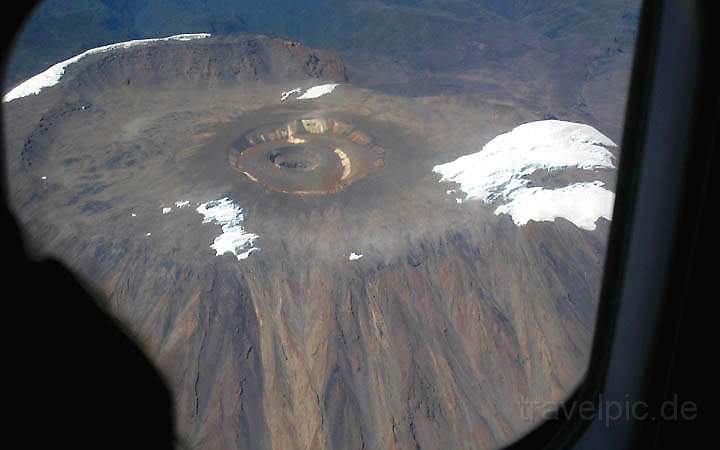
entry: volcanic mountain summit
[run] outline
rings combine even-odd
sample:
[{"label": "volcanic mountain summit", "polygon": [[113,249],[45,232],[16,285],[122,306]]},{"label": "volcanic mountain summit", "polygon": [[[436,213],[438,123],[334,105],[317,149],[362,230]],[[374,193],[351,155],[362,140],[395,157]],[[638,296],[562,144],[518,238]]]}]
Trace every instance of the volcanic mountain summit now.
[{"label": "volcanic mountain summit", "polygon": [[36,252],[60,257],[106,295],[104,306],[127,325],[166,378],[174,396],[181,439],[191,448],[294,449],[340,449],[495,448],[516,438],[536,423],[523,416],[523,404],[535,407],[567,397],[586,369],[612,201],[617,147],[605,134],[573,117],[545,121],[537,108],[488,100],[479,95],[411,97],[393,96],[352,84],[338,55],[292,41],[253,35],[226,38],[186,35],[107,46],[63,62],[10,91],[4,101],[11,201]]}]

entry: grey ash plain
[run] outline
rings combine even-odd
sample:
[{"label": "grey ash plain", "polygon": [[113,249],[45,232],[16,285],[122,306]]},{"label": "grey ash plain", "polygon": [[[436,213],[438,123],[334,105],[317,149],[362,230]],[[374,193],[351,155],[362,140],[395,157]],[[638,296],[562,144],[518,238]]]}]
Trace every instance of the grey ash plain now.
[{"label": "grey ash plain", "polygon": [[[70,67],[61,83],[36,95],[5,104],[11,202],[37,255],[56,255],[92,283],[113,315],[122,320],[161,370],[174,394],[181,442],[192,448],[494,448],[515,439],[534,425],[521,417],[520,402],[558,400],[567,396],[583,376],[587,362],[609,222],[601,220],[596,231],[584,231],[561,219],[519,227],[481,202],[456,203],[431,167],[477,150],[496,135],[547,114],[547,104],[507,97],[497,88],[461,95],[402,95],[370,76],[353,78],[354,69],[334,53],[311,49],[293,41],[245,35],[192,42],[159,44],[90,57]],[[337,193],[301,197],[268,190],[229,166],[228,153],[233,142],[252,128],[310,115],[333,117],[361,128],[385,149],[384,164]],[[259,250],[240,262],[231,254],[216,256],[210,245],[221,227],[203,222],[193,205],[227,196],[245,209],[245,230],[257,234]],[[340,82],[334,92],[316,99],[279,101],[282,90]],[[564,119],[599,125],[586,111],[567,107]],[[539,174],[534,182],[567,184],[552,174]],[[614,172],[595,176],[613,186]],[[193,208],[174,208],[174,202],[188,200]],[[347,261],[351,251],[364,254],[361,260]],[[365,67],[384,66],[382,57]]]}]

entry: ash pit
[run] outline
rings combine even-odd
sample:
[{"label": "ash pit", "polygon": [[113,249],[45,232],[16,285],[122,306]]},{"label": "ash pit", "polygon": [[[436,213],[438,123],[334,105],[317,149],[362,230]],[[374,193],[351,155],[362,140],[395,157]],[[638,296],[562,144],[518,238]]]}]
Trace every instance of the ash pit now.
[{"label": "ash pit", "polygon": [[232,144],[229,152],[228,161],[231,167],[269,190],[296,195],[311,195],[336,193],[384,165],[384,150],[364,131],[346,122],[326,117],[306,117],[260,127],[246,133]]},{"label": "ash pit", "polygon": [[275,165],[282,169],[287,169],[303,171],[311,171],[315,169],[319,166],[321,161],[316,152],[323,150],[320,148],[310,148],[302,144],[291,146],[281,147],[274,151],[271,151],[268,155],[268,160]]}]

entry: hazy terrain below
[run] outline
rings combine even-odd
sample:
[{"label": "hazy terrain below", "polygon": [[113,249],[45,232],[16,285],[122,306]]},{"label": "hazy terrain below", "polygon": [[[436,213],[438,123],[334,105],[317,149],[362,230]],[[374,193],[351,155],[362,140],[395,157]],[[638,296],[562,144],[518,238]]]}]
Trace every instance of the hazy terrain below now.
[{"label": "hazy terrain below", "polygon": [[526,1],[409,0],[405,1],[310,0],[299,3],[293,0],[243,1],[189,1],[86,0],[47,0],[42,3],[20,37],[9,70],[6,84],[10,86],[84,50],[106,44],[140,38],[152,38],[183,33],[209,32],[216,35],[251,32],[297,39],[307,45],[338,50],[347,63],[349,77],[355,84],[372,86],[394,94],[413,95],[459,94],[468,91],[504,98],[522,99],[544,109],[548,117],[566,118],[569,110],[585,112],[588,124],[596,121],[611,138],[618,140],[639,9],[639,0],[570,0]]}]

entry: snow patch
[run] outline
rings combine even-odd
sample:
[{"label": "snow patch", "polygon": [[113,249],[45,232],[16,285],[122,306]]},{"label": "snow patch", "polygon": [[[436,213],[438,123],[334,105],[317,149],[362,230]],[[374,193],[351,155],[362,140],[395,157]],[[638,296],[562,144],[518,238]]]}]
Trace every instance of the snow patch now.
[{"label": "snow patch", "polygon": [[530,220],[539,221],[553,221],[561,216],[582,229],[589,230],[595,230],[597,220],[601,217],[611,221],[615,197],[614,193],[602,187],[604,183],[597,181],[588,183],[577,183],[558,189],[547,189],[540,187],[534,187],[521,190],[514,194],[510,202],[500,206],[495,210],[495,214],[509,214],[515,224],[519,226],[526,225]]},{"label": "snow patch", "polygon": [[164,215],[169,213],[173,210],[172,209],[171,207],[163,207],[162,210],[162,214]]},{"label": "snow patch", "polygon": [[354,252],[351,252],[348,258],[349,261],[353,261],[358,260],[364,256],[363,254],[359,254]]},{"label": "snow patch", "polygon": [[589,170],[600,168],[614,168],[612,153],[605,148],[616,146],[611,140],[592,127],[581,124],[552,120],[544,120],[521,125],[509,132],[498,136],[485,145],[480,152],[463,156],[451,162],[435,166],[432,171],[441,175],[440,182],[456,182],[469,199],[480,199],[488,203],[502,197],[506,197],[515,190],[525,187],[529,182],[525,177],[541,169],[553,170],[572,167]]},{"label": "snow patch", "polygon": [[229,252],[235,255],[238,260],[242,260],[247,258],[252,253],[260,250],[253,244],[259,236],[252,233],[246,232],[244,228],[244,210],[227,197],[221,199],[206,202],[200,204],[195,210],[204,217],[203,223],[215,222],[221,226],[223,232],[215,238],[211,247],[216,251],[216,255],[219,256]]},{"label": "snow patch", "polygon": [[282,91],[280,101],[283,102],[288,99],[291,95],[295,95],[299,94],[303,91],[302,90],[299,86],[288,91]]},{"label": "snow patch", "polygon": [[181,208],[189,206],[190,201],[176,201],[175,204],[176,208],[180,209]]},{"label": "snow patch", "polygon": [[[603,183],[596,181],[592,183],[578,183],[559,189],[529,188],[528,176],[539,170],[557,170],[571,168],[590,170],[615,168],[613,155],[606,147],[616,147],[614,142],[591,126],[558,120],[544,120],[524,124],[491,140],[479,152],[463,156],[451,162],[435,166],[432,171],[441,175],[440,182],[455,182],[466,195],[465,199],[455,198],[457,203],[478,199],[486,203],[507,202],[496,209],[495,214],[510,214],[517,225],[524,225],[530,220],[553,220],[558,217],[564,217],[584,229],[594,229],[596,220],[600,217],[611,218],[614,193],[602,187]],[[455,193],[451,189],[448,194]]]},{"label": "snow patch", "polygon": [[92,55],[109,52],[117,49],[121,49],[144,45],[151,43],[165,41],[187,41],[208,38],[211,34],[203,33],[198,33],[194,34],[183,34],[160,38],[134,40],[102,46],[88,50],[71,58],[56,64],[52,66],[43,72],[21,83],[4,95],[3,102],[9,102],[26,96],[39,94],[42,89],[53,86],[59,82],[63,76],[68,66],[79,61],[85,57]]},{"label": "snow patch", "polygon": [[296,97],[300,100],[305,99],[313,99],[333,92],[338,85],[339,84],[326,84],[324,85],[315,86],[310,88],[304,93],[298,97]]}]

